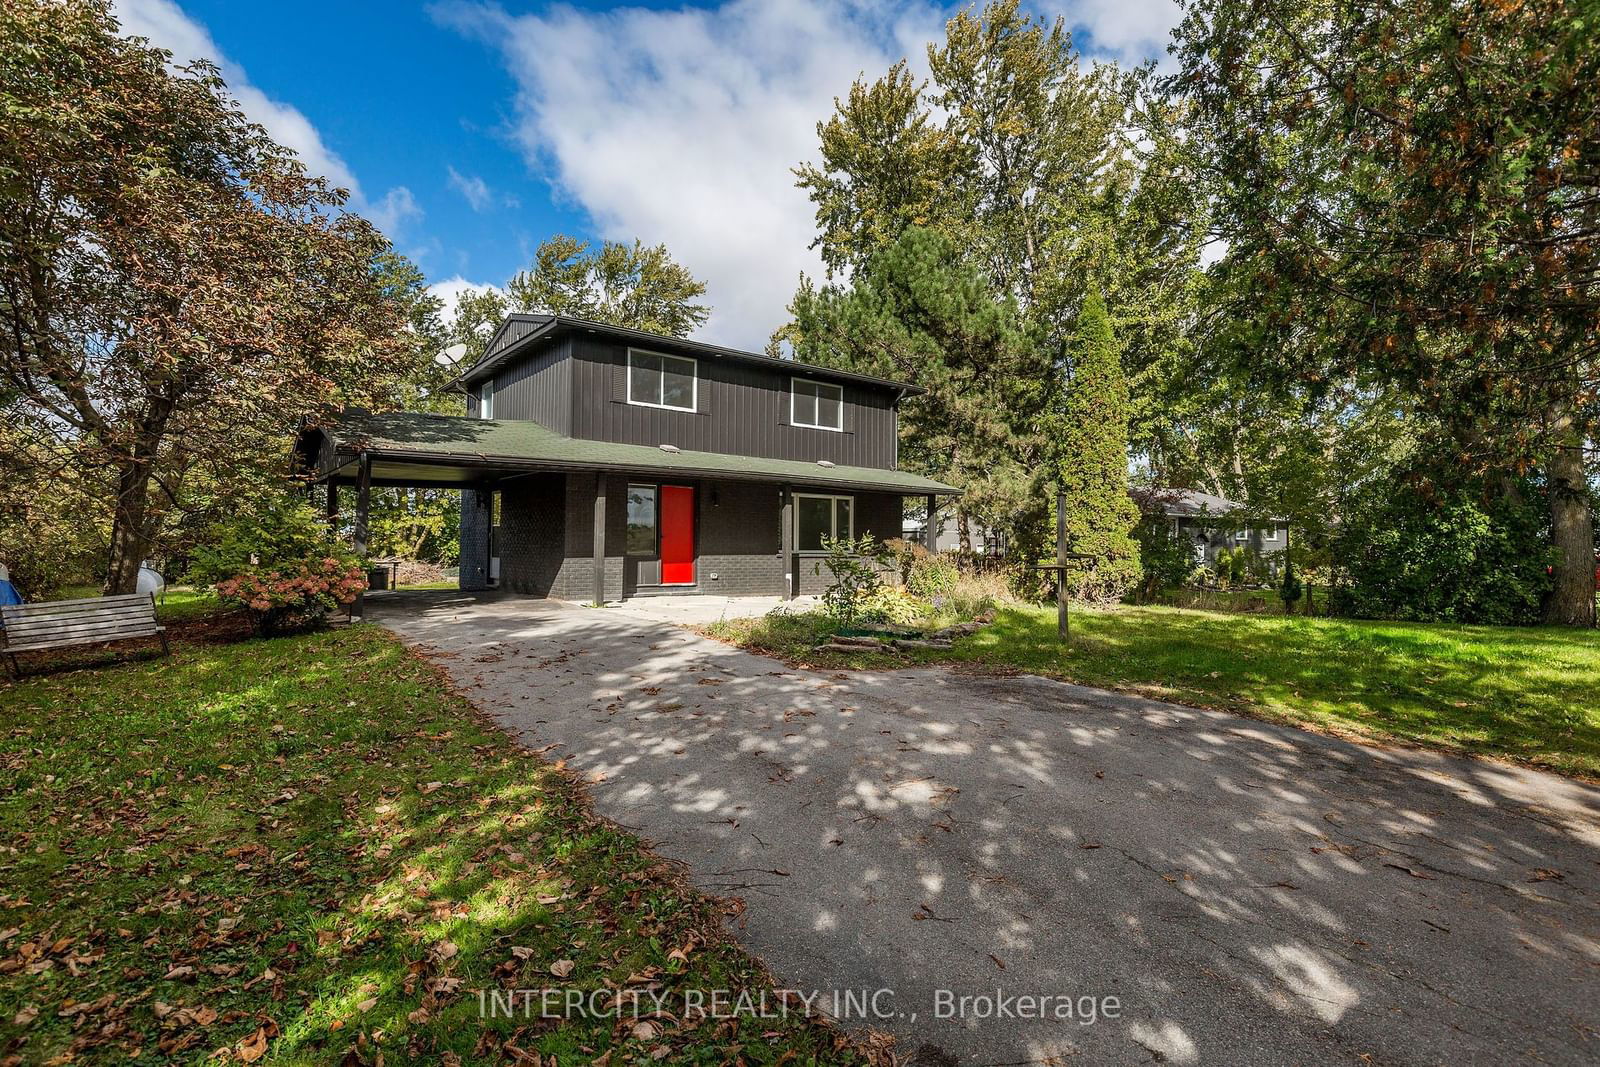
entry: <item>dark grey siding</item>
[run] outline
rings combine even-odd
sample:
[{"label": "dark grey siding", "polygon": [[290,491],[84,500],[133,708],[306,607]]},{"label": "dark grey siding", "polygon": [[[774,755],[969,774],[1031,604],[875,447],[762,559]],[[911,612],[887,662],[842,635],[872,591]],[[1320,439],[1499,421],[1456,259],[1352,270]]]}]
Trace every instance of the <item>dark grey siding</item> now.
[{"label": "dark grey siding", "polygon": [[494,414],[497,419],[518,419],[535,421],[565,435],[571,435],[571,381],[573,364],[568,356],[572,342],[570,338],[562,338],[550,343],[541,343],[529,358],[515,360],[495,374]]},{"label": "dark grey siding", "polygon": [[491,356],[515,344],[530,333],[544,325],[544,321],[531,321],[520,319],[512,319],[505,324],[505,328],[495,340],[493,346],[485,351],[484,358]]},{"label": "dark grey siding", "polygon": [[572,415],[570,437],[649,445],[672,444],[681,449],[804,461],[828,460],[838,464],[892,469],[895,461],[894,395],[889,389],[843,382],[845,408],[843,432],[789,425],[790,374],[712,356],[698,356],[698,395],[695,413],[628,404],[626,388],[627,347],[591,337],[573,337],[571,373]]}]

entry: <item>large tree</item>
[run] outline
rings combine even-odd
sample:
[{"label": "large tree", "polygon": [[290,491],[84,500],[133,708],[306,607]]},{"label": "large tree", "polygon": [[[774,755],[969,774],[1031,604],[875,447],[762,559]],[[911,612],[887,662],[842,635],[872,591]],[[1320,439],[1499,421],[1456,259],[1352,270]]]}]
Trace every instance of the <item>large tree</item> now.
[{"label": "large tree", "polygon": [[646,246],[636,240],[632,246],[606,240],[596,249],[586,242],[559,235],[543,241],[535,251],[533,266],[515,275],[507,287],[508,305],[512,311],[537,311],[572,316],[675,336],[686,336],[706,321],[711,311],[698,301],[707,287],[672,259],[664,245]]},{"label": "large tree", "polygon": [[307,175],[295,157],[242,115],[214,68],[202,63],[173,68],[170,54],[122,36],[104,0],[9,0],[0,10],[0,372],[8,386],[7,415],[36,448],[65,460],[61,468],[98,485],[109,532],[106,591],[131,592],[164,510],[181,496],[188,472],[258,465],[304,418],[346,401],[387,402],[394,377],[410,369],[400,314],[380,280],[377,261],[388,245],[369,223],[341,210],[346,195]]},{"label": "large tree", "polygon": [[[910,225],[937,230],[974,257],[997,295],[1011,297],[1040,346],[1059,354],[1072,336],[1078,311],[1091,290],[1104,293],[1142,400],[1184,344],[1203,229],[1199,192],[1176,124],[1182,113],[1148,90],[1149,72],[1082,61],[1061,19],[1046,22],[1022,11],[1017,0],[995,0],[976,13],[964,9],[947,23],[945,41],[928,46],[931,84],[920,84],[901,62],[877,80],[860,79],[818,128],[820,161],[795,170],[816,208],[817,246],[830,277],[858,277]],[[1162,418],[1161,408],[1140,402],[1134,417]]]},{"label": "large tree", "polygon": [[1091,291],[1078,317],[1077,334],[1069,350],[1069,380],[1058,405],[1044,420],[1050,463],[1065,504],[1066,532],[1070,551],[1092,554],[1097,558],[1062,580],[1074,582],[1077,597],[1104,603],[1116,602],[1137,583],[1139,576],[1139,546],[1133,535],[1141,516],[1129,494],[1128,475],[1129,392],[1116,338],[1102,297]]},{"label": "large tree", "polygon": [[1569,0],[1486,3],[1291,0],[1194,0],[1178,35],[1179,74],[1169,84],[1193,106],[1195,137],[1207,157],[1218,234],[1229,246],[1219,270],[1232,315],[1249,324],[1258,370],[1312,390],[1365,377],[1403,390],[1450,434],[1465,467],[1539,470],[1547,484],[1557,581],[1545,604],[1546,621],[1584,625],[1594,621],[1594,538],[1586,451],[1595,439],[1600,372],[1600,51],[1592,5]]},{"label": "large tree", "polygon": [[967,491],[959,503],[960,514],[1014,538],[1019,514],[1036,509],[1037,489],[1047,453],[1033,423],[1049,379],[1050,361],[1022,330],[1014,300],[996,295],[984,271],[962,256],[949,236],[915,226],[876,253],[852,285],[803,286],[793,305],[794,325],[790,333],[796,358],[823,366],[839,367],[915,383],[928,391],[902,405],[900,461],[910,469],[936,474]]},{"label": "large tree", "polygon": [[559,314],[680,337],[688,335],[708,320],[711,308],[699,302],[707,286],[672,258],[665,245],[647,246],[636,240],[632,246],[604,240],[598,248],[568,235],[554,235],[539,243],[530,266],[515,275],[504,290],[492,289],[464,293],[447,328],[447,342],[467,345],[466,365],[480,357],[493,331],[508,313]]}]

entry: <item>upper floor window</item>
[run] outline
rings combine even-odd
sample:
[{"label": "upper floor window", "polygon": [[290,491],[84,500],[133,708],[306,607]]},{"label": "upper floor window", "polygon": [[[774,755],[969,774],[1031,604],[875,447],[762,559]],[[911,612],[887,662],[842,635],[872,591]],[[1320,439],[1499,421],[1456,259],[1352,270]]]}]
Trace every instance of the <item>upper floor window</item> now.
[{"label": "upper floor window", "polygon": [[792,378],[791,403],[791,424],[797,426],[837,430],[842,430],[842,386]]},{"label": "upper floor window", "polygon": [[485,379],[480,388],[478,410],[479,417],[483,419],[494,419],[494,379]]},{"label": "upper floor window", "polygon": [[697,410],[697,362],[693,359],[630,350],[628,354],[628,372],[627,401],[632,404],[691,411]]}]

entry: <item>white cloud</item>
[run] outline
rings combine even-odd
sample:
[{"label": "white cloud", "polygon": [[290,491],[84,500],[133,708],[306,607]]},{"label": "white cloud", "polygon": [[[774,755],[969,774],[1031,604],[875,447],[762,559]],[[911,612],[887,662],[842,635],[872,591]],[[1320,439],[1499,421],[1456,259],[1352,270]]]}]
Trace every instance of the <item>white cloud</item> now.
[{"label": "white cloud", "polygon": [[1138,61],[1148,58],[1165,59],[1171,31],[1181,19],[1182,11],[1177,0],[1077,0],[1068,14],[1069,21],[1087,27],[1093,36],[1093,45],[1131,61]]},{"label": "white cloud", "polygon": [[367,205],[363,213],[378,229],[391,236],[399,231],[407,222],[422,218],[423,212],[408,188],[404,186],[395,186],[378,201]]},{"label": "white cloud", "polygon": [[439,298],[443,304],[441,318],[446,324],[450,321],[462,296],[468,293],[479,293],[491,291],[498,291],[498,287],[490,284],[471,282],[462,276],[458,275],[432,284],[427,287],[429,293]]},{"label": "white cloud", "polygon": [[664,242],[677,260],[708,283],[713,315],[702,337],[757,349],[783,320],[801,272],[820,274],[821,262],[808,247],[815,236],[812,207],[789,171],[816,153],[815,125],[860,74],[876,77],[902,55],[921,66],[925,42],[942,31],[942,15],[921,2],[895,16],[844,0],[732,0],[719,9],[581,11],[558,5],[539,15],[510,16],[497,7],[456,4],[435,10],[441,21],[497,46],[518,84],[516,136],[531,164],[591,215],[598,231],[610,239]]},{"label": "white cloud", "polygon": [[452,166],[447,166],[449,186],[462,194],[475,212],[482,212],[494,206],[496,198],[484,179],[476,175],[463,175]]},{"label": "white cloud", "polygon": [[392,239],[403,221],[420,218],[422,212],[409,190],[402,186],[391,189],[376,202],[368,202],[355,175],[341,157],[326,145],[310,120],[294,106],[273,99],[251,83],[244,69],[223,54],[206,28],[186,15],[174,0],[115,0],[113,12],[126,36],[141,36],[172,53],[174,63],[181,64],[201,59],[215,63],[246,116],[266,129],[277,143],[293,150],[310,174],[327,178],[332,184],[350,191],[350,207],[368,217]]}]

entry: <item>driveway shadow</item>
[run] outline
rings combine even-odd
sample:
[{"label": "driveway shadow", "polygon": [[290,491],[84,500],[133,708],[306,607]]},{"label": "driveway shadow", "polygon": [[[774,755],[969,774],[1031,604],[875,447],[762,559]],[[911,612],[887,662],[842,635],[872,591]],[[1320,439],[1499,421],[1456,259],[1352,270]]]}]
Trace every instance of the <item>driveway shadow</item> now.
[{"label": "driveway shadow", "polygon": [[[736,932],[778,975],[847,1025],[873,1024],[966,1062],[1229,1063],[1596,1061],[1595,1005],[1600,1002],[1600,789],[1550,774],[1417,751],[1387,751],[1236,717],[1032,678],[984,679],[931,670],[842,673],[799,671],[659,622],[555,602],[433,594],[372,603],[372,616],[442,663],[467,696],[524,739],[587,776],[599,810],[653,840],[660,853],[685,862],[700,887],[746,901]],[[1047,1010],[1010,1001],[1010,1017],[996,1017],[1001,997],[1052,997]]]}]

